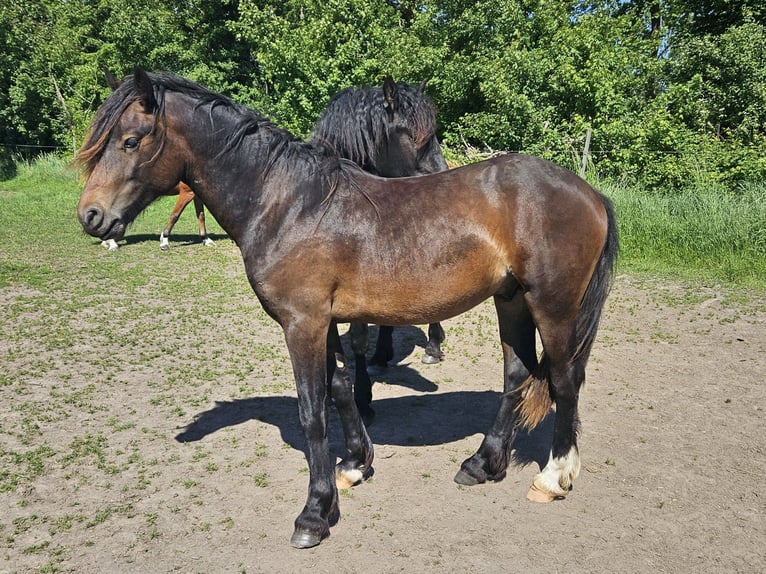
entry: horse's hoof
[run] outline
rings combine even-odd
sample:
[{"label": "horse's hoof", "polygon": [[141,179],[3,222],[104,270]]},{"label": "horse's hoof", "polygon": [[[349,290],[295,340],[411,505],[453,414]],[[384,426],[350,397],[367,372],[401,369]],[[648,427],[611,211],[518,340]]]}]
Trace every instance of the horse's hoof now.
[{"label": "horse's hoof", "polygon": [[169,249],[169,245],[161,245],[160,248],[163,251],[168,251]]},{"label": "horse's hoof", "polygon": [[365,474],[361,469],[356,468],[348,470],[343,469],[339,466],[336,466],[335,472],[336,478],[336,486],[338,490],[348,489],[359,484],[364,480]]},{"label": "horse's hoof", "polygon": [[437,364],[441,362],[441,358],[426,353],[422,356],[421,361],[424,364]]},{"label": "horse's hoof", "polygon": [[549,503],[561,497],[558,497],[538,487],[533,483],[533,484],[528,491],[526,496],[529,501],[540,503]]},{"label": "horse's hoof", "polygon": [[215,245],[213,241],[209,238],[205,238],[203,241],[203,245],[206,246],[213,246]]},{"label": "horse's hoof", "polygon": [[310,548],[319,545],[323,538],[315,533],[300,530],[296,530],[291,537],[291,545],[295,548],[301,549]]},{"label": "horse's hoof", "polygon": [[456,474],[453,480],[458,484],[465,486],[474,486],[482,482],[461,468]]}]

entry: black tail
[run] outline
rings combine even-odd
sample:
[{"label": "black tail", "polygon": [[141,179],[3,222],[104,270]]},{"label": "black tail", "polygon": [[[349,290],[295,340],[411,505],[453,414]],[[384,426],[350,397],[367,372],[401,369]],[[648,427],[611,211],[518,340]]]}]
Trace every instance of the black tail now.
[{"label": "black tail", "polygon": [[577,338],[579,342],[573,358],[587,362],[599,325],[602,310],[611,287],[614,269],[619,250],[619,242],[616,219],[612,203],[603,193],[600,197],[607,214],[607,234],[603,249],[580,306],[577,322]]}]

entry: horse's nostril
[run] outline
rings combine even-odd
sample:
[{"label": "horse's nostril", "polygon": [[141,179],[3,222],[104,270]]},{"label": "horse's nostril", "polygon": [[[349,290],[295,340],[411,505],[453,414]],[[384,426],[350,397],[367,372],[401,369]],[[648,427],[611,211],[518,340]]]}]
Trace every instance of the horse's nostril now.
[{"label": "horse's nostril", "polygon": [[94,206],[88,208],[83,217],[82,222],[83,226],[87,229],[93,229],[98,228],[103,220],[103,212],[101,208]]}]

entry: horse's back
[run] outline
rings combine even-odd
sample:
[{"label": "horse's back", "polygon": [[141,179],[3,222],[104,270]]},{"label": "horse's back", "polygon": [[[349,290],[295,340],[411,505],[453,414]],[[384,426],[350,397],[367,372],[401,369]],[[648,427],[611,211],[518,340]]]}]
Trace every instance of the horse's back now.
[{"label": "horse's back", "polygon": [[358,172],[350,186],[351,204],[343,207],[351,218],[366,219],[382,236],[407,234],[414,225],[418,231],[430,226],[444,233],[453,233],[456,228],[489,228],[495,233],[512,232],[520,225],[561,226],[569,227],[571,223],[601,227],[601,233],[605,233],[606,215],[601,194],[576,174],[550,161],[524,154],[509,154],[426,176],[388,180]]},{"label": "horse's back", "polygon": [[[591,270],[603,245],[606,223],[598,193],[575,174],[544,160],[524,155],[510,155],[423,177],[386,180],[356,172],[353,184],[341,192],[337,207],[326,214],[325,223],[331,226],[326,239],[335,246],[336,260],[342,263],[334,307],[342,317],[394,325],[438,321],[462,312],[490,296],[514,290],[520,284],[527,286],[542,277],[551,282],[558,279],[551,267],[569,270],[571,260],[583,260],[585,269]],[[589,278],[577,277],[578,288]],[[386,301],[385,305],[375,305],[375,300]],[[363,307],[366,314],[355,315]]]}]

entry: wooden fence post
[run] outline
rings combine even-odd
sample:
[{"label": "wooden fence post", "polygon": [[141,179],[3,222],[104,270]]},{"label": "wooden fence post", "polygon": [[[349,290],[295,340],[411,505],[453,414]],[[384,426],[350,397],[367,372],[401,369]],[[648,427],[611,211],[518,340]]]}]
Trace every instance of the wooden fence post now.
[{"label": "wooden fence post", "polygon": [[588,159],[591,136],[592,131],[590,127],[587,130],[585,144],[582,156],[580,171],[579,175],[584,178]]}]

